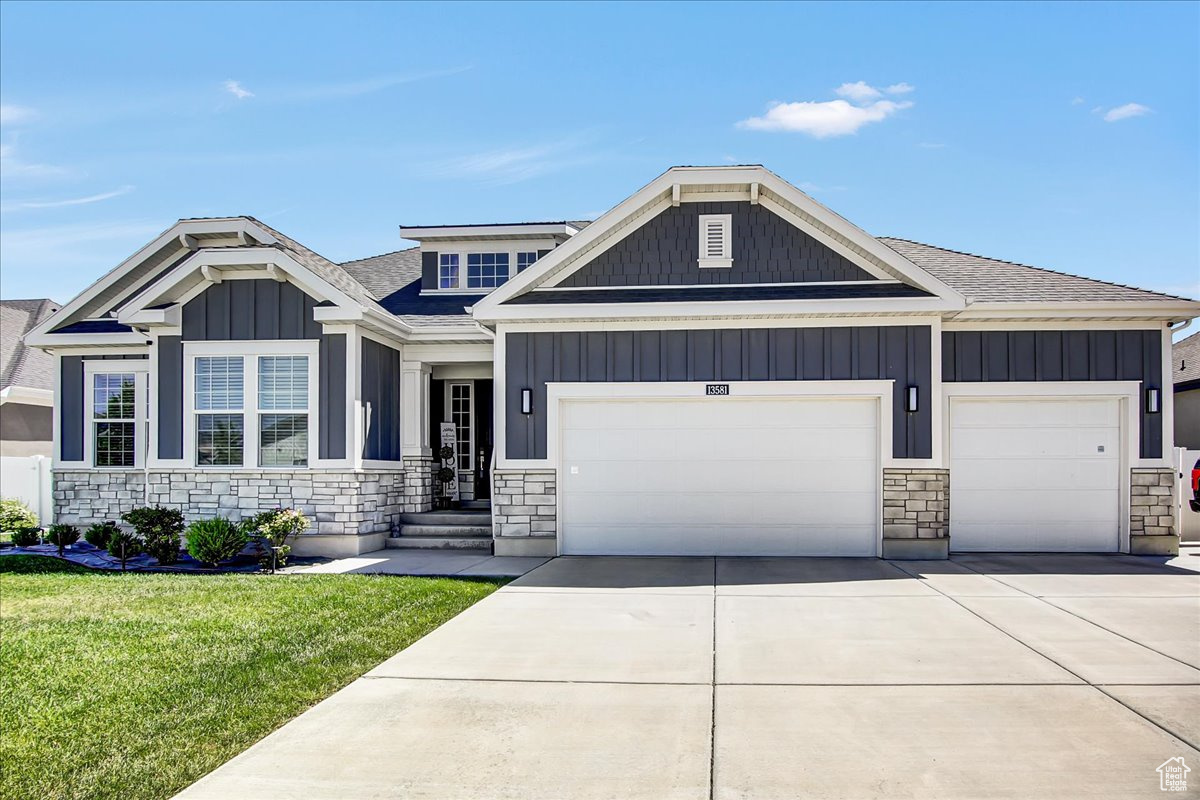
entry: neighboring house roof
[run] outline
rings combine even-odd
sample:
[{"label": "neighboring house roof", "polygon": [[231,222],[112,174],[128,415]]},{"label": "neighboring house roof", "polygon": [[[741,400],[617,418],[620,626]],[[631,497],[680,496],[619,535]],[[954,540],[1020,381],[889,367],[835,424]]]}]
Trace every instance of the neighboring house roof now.
[{"label": "neighboring house roof", "polygon": [[1176,302],[1185,298],[1168,295],[1045,269],[956,251],[903,239],[878,237],[880,241],[975,302],[1094,302],[1130,301],[1139,302],[1168,301]]},{"label": "neighboring house roof", "polygon": [[31,299],[27,300],[0,300],[0,389],[12,386],[49,390],[54,388],[53,356],[41,350],[27,347],[22,339],[28,331],[59,308],[58,304],[48,299]]},{"label": "neighboring house roof", "polygon": [[1173,384],[1179,384],[1195,381],[1200,381],[1200,332],[1197,332],[1173,344],[1172,350],[1173,370]]}]

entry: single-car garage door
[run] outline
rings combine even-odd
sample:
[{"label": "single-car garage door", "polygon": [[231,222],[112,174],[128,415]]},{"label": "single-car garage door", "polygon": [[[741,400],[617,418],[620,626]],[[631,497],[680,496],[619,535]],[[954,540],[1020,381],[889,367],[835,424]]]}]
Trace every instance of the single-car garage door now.
[{"label": "single-car garage door", "polygon": [[560,414],[562,552],[569,554],[724,555],[876,555],[878,534],[878,400],[868,399],[718,397],[697,399],[581,400],[563,401]]},{"label": "single-car garage door", "polygon": [[1040,399],[954,398],[951,402],[950,530],[952,551],[1058,551],[1113,552],[1119,548],[1120,481],[1120,400],[1103,398]]}]

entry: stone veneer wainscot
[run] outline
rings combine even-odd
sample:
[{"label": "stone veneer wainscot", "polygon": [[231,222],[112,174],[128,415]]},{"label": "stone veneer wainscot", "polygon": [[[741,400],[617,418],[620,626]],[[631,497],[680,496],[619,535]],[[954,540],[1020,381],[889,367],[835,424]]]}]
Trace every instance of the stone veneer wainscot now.
[{"label": "stone veneer wainscot", "polygon": [[555,556],[557,551],[556,473],[552,470],[498,470],[494,472],[493,506],[494,546],[496,555]]},{"label": "stone veneer wainscot", "polygon": [[1131,473],[1130,521],[1130,553],[1137,555],[1178,555],[1179,542],[1175,527],[1175,497],[1176,477],[1175,470],[1170,468],[1132,468]]},{"label": "stone veneer wainscot", "polygon": [[883,557],[903,559],[946,558],[948,554],[950,525],[949,490],[950,473],[944,469],[920,468],[916,469],[884,468],[883,473]]}]

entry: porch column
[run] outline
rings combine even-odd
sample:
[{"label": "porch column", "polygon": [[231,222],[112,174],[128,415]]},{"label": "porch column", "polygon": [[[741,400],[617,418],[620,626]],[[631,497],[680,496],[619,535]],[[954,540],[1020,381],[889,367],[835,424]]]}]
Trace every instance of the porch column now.
[{"label": "porch column", "polygon": [[432,507],[433,493],[433,458],[429,440],[430,420],[430,392],[431,368],[429,364],[417,361],[403,361],[401,379],[402,405],[401,410],[402,454],[405,470],[405,483],[403,511],[407,513],[426,511]]}]

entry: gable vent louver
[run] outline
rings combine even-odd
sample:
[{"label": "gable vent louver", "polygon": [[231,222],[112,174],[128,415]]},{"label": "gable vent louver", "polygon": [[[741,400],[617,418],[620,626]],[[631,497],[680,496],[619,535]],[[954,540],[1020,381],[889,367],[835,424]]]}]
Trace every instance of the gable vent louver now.
[{"label": "gable vent louver", "polygon": [[728,268],[732,266],[731,242],[731,215],[699,215],[699,268]]}]

